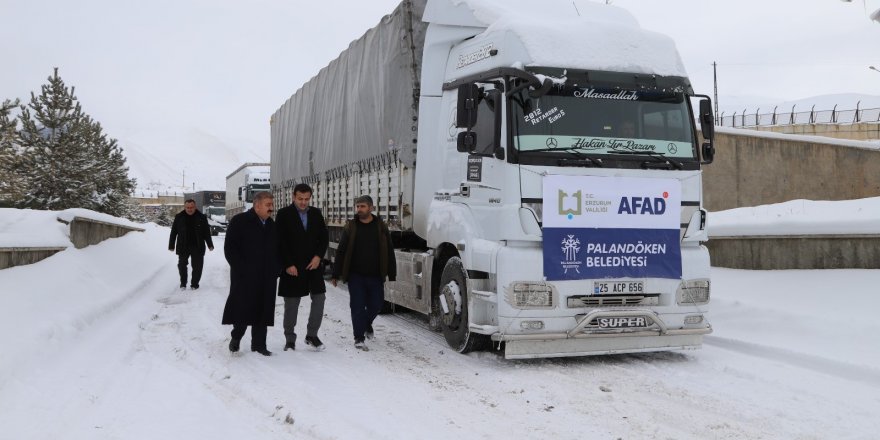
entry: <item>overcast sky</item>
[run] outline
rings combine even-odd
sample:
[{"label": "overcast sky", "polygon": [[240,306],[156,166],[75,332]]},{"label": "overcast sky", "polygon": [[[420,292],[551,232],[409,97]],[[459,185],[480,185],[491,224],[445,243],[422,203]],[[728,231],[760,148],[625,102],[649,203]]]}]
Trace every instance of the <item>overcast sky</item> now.
[{"label": "overcast sky", "polygon": [[[239,143],[265,150],[268,158],[269,117],[291,94],[397,4],[399,0],[243,1],[219,0],[162,0],[140,1],[114,0],[0,0],[0,99],[17,97],[26,102],[57,66],[64,81],[73,86],[87,113],[103,123],[111,136],[177,127],[197,127],[231,144]],[[880,73],[867,69],[870,64],[880,68],[880,25],[867,19],[867,14],[880,7],[880,0],[846,3],[836,0],[751,0],[723,1],[689,0],[613,0],[613,4],[630,10],[645,28],[669,34],[677,44],[696,91],[712,95],[712,61],[719,63],[718,78],[722,105],[750,96],[756,105],[828,94],[849,93],[880,95]]]}]

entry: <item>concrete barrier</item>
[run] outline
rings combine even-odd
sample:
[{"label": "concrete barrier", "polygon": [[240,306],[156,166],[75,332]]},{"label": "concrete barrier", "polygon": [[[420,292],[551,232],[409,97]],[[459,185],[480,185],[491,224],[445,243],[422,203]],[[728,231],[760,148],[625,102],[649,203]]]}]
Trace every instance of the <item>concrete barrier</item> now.
[{"label": "concrete barrier", "polygon": [[742,130],[743,134],[738,134],[736,129],[726,129],[716,132],[716,162],[703,168],[704,207],[710,211],[718,211],[735,208],[777,203],[798,199],[819,200],[846,200],[880,196],[880,150],[834,144],[832,140],[824,144],[820,138],[807,141],[800,139],[786,139],[778,134],[757,132],[753,130]]},{"label": "concrete barrier", "polygon": [[[60,218],[59,222],[69,225],[69,235],[71,243],[78,249],[99,243],[109,238],[116,238],[133,231],[143,232],[145,229],[105,222],[78,216],[74,216],[69,222]],[[66,245],[56,247],[10,247],[0,248],[0,269],[35,263],[66,249]]]},{"label": "concrete barrier", "polygon": [[31,248],[13,247],[7,248],[0,248],[0,270],[11,267],[35,263],[66,249],[66,247],[35,247]]},{"label": "concrete barrier", "polygon": [[741,269],[762,270],[789,269],[841,269],[845,268],[864,269],[880,269],[880,235],[810,235],[808,236],[760,236],[738,237],[711,237],[706,244],[710,252],[712,266]]},{"label": "concrete barrier", "polygon": [[145,229],[114,224],[92,219],[76,216],[70,223],[70,238],[75,248],[80,249],[90,245],[97,244],[109,238],[113,238],[120,237],[132,231],[144,232]]},{"label": "concrete barrier", "polygon": [[[753,130],[722,129],[716,132],[716,162],[703,168],[704,208],[714,211],[784,202],[797,199],[818,200],[846,200],[880,196],[880,150],[844,145],[830,138],[826,143],[820,138],[786,138],[773,133],[766,134]],[[713,266],[756,270],[789,269],[880,268],[880,235],[827,235],[720,237],[710,235],[709,248]],[[828,134],[841,126],[815,124],[810,126],[791,126],[785,130],[800,130],[790,134]],[[878,124],[867,124],[863,130],[871,140]]]}]

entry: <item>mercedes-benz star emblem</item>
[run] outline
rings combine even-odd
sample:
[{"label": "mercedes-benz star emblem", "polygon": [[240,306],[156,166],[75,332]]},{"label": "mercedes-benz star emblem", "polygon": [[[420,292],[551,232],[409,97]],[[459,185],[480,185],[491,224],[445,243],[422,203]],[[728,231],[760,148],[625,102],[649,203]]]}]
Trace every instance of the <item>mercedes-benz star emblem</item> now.
[{"label": "mercedes-benz star emblem", "polygon": [[677,152],[677,146],[673,143],[669,143],[667,147],[668,151],[672,154],[676,154]]},{"label": "mercedes-benz star emblem", "polygon": [[552,137],[546,139],[546,146],[550,148],[556,148],[558,145],[558,143],[556,139]]}]

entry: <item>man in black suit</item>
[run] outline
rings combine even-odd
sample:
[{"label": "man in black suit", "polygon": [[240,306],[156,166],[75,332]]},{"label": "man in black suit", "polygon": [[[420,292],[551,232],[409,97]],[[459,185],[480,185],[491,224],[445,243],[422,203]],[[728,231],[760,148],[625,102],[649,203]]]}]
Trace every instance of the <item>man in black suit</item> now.
[{"label": "man in black suit", "polygon": [[169,246],[169,251],[175,251],[178,256],[178,265],[181,291],[186,288],[188,260],[191,260],[192,269],[191,289],[195,290],[199,288],[199,284],[203,269],[206,245],[212,252],[214,248],[209,225],[206,216],[196,209],[196,205],[194,199],[187,199],[184,205],[184,210],[176,215],[171,228]]},{"label": "man in black suit", "polygon": [[280,258],[283,270],[278,289],[278,295],[284,297],[285,307],[283,324],[286,342],[284,350],[295,349],[296,336],[295,329],[300,301],[303,296],[310,295],[311,305],[305,340],[305,344],[321,352],[325,347],[317,335],[322,322],[326,288],[323,277],[322,260],[327,250],[329,242],[328,230],[320,209],[309,206],[313,191],[309,185],[302,183],[295,186],[293,204],[278,211],[276,220],[278,232]]}]

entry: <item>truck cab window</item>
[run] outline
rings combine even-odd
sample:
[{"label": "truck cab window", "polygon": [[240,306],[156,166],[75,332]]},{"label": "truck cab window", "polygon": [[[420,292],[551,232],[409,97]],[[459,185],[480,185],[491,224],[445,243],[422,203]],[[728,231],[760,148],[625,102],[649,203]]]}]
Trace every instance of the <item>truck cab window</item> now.
[{"label": "truck cab window", "polygon": [[478,109],[476,122],[471,131],[476,134],[476,148],[470,153],[488,156],[494,155],[496,150],[499,145],[500,127],[499,128],[500,114],[495,113],[501,111],[500,106],[501,101],[499,92],[491,85],[482,85],[483,92],[478,104]]},{"label": "truck cab window", "polygon": [[676,141],[689,141],[690,137],[687,133],[687,127],[682,116],[682,112],[659,108],[659,109],[645,111],[643,118],[646,136],[655,139],[666,139]]}]

